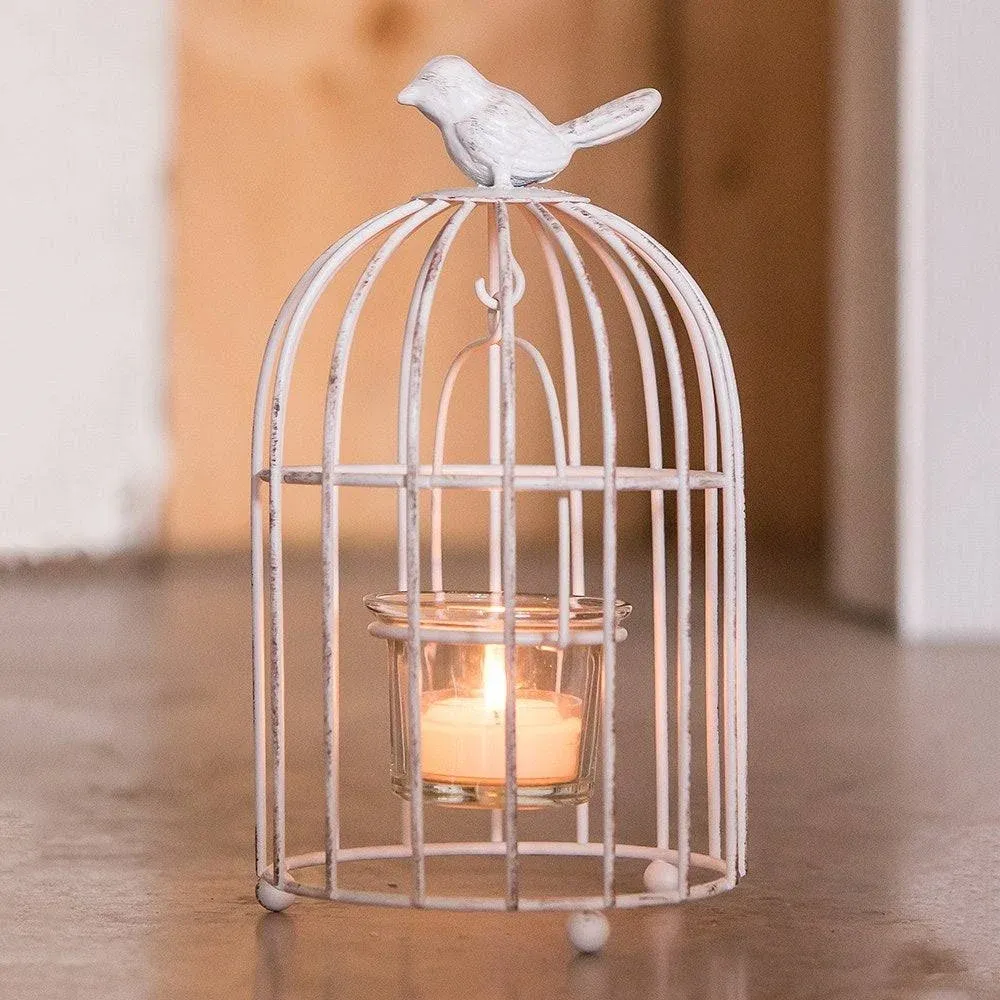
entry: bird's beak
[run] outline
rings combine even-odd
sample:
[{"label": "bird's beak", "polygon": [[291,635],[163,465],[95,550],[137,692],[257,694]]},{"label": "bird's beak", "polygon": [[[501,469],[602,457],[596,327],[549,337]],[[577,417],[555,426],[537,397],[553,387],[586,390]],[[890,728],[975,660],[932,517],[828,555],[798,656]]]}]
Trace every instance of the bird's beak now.
[{"label": "bird's beak", "polygon": [[411,83],[398,94],[396,99],[399,104],[407,106],[415,106],[417,102],[418,96],[417,88],[415,84]]}]

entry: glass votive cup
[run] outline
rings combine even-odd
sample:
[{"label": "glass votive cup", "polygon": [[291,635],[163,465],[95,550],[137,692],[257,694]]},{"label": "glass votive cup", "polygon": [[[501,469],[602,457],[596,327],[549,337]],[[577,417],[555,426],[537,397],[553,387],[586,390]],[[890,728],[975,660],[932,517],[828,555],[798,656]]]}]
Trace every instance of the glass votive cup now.
[{"label": "glass votive cup", "polygon": [[[501,808],[505,798],[506,665],[502,640],[504,608],[499,594],[445,592],[420,594],[421,660],[421,773],[424,800],[444,805]],[[518,808],[587,802],[594,784],[603,674],[603,600],[579,596],[570,598],[568,620],[569,645],[558,647],[559,603],[555,596],[523,594],[515,598],[516,661],[515,666],[516,779]],[[410,799],[408,680],[407,594],[395,593],[365,598],[365,604],[377,617],[368,630],[387,640],[390,689],[390,779],[393,790],[404,799]],[[615,607],[616,641],[626,637],[620,624],[632,609],[620,600]]]}]

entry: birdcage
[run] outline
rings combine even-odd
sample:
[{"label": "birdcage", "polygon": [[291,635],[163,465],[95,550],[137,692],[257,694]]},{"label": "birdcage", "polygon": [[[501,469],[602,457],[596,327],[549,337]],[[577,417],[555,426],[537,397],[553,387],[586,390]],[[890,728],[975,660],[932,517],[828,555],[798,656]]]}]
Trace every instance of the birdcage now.
[{"label": "birdcage", "polygon": [[[509,183],[435,192],[385,212],[342,237],[311,265],[282,306],[265,349],[254,411],[251,508],[257,897],[266,909],[282,910],[300,896],[350,903],[441,909],[570,911],[570,937],[580,950],[599,950],[609,933],[602,910],[676,903],[729,890],[746,874],[746,614],[743,458],[739,408],[730,354],[714,312],[688,272],[651,235],[584,197]],[[388,647],[391,751],[384,778],[402,800],[402,823],[394,842],[364,846],[342,845],[341,651],[376,640],[342,633],[339,536],[346,486],[390,490],[397,500],[398,591],[370,597],[370,633]],[[320,493],[323,601],[323,728],[325,843],[309,854],[286,852],[286,731],[296,720],[286,717],[283,570],[283,494],[288,484],[311,486]],[[341,428],[349,361],[361,310],[389,260],[417,231],[434,232],[389,353],[399,360],[396,462],[352,465],[341,462]],[[434,415],[433,452],[421,455],[424,370],[435,293],[458,232],[482,226],[488,251],[475,291],[483,307],[484,333],[461,348],[449,365]],[[368,255],[332,342],[319,465],[286,465],[286,414],[291,375],[309,318],[336,275],[357,255]],[[652,713],[650,768],[656,799],[649,843],[620,843],[616,833],[616,749],[629,735],[616,726],[616,676],[622,664],[648,674]],[[628,663],[627,606],[618,595],[618,500],[627,491],[648,496],[651,575],[648,593],[627,595],[652,620],[652,662]],[[489,497],[482,533],[488,556],[488,589],[445,590],[443,497],[453,491],[481,491]],[[558,587],[541,596],[518,591],[517,496],[548,493],[558,510],[550,557]],[[481,417],[488,426],[488,451],[480,464],[449,464],[443,449],[456,380],[470,357],[487,357]],[[551,429],[552,461],[543,465],[518,464],[517,402],[524,377],[516,357],[542,386]],[[541,349],[517,333],[518,303],[532,280],[551,286],[561,359],[559,385]],[[502,890],[440,893],[428,882],[428,858],[491,858],[503,869]],[[530,894],[521,885],[523,859],[589,858],[595,881],[571,893]],[[641,386],[648,458],[641,467],[620,465],[614,386]],[[589,340],[599,388],[601,464],[582,462],[578,357],[582,337]],[[596,260],[618,291],[630,326],[615,333],[635,340],[636,371],[612,371],[606,310],[587,270]],[[430,840],[424,814],[457,806],[483,809],[483,830],[477,839]],[[405,861],[411,874],[406,890],[358,889],[343,877],[353,862]],[[546,815],[575,809],[575,836],[526,841],[517,831],[524,808]],[[521,215],[545,265],[536,276],[522,271],[511,228]],[[692,468],[687,387],[697,385],[701,468]],[[421,563],[421,497],[430,500],[429,582]],[[584,498],[600,498],[600,538],[584,533]],[[585,588],[585,547],[600,551],[600,586]],[[620,870],[625,861],[645,868],[640,886],[621,885]],[[691,703],[696,693],[705,717],[695,745]],[[692,827],[692,789],[706,805],[698,830]]]}]

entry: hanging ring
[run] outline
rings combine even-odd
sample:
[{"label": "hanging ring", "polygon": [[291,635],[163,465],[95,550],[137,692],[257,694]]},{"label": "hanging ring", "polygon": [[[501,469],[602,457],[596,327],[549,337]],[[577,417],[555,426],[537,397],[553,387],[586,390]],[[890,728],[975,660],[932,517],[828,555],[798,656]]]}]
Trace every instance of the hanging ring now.
[{"label": "hanging ring", "polygon": [[[483,276],[476,279],[474,287],[479,300],[491,311],[499,311],[499,302],[495,295],[488,292]],[[524,273],[516,258],[512,258],[514,273],[514,279],[513,305],[517,305],[523,297],[526,285]]]}]

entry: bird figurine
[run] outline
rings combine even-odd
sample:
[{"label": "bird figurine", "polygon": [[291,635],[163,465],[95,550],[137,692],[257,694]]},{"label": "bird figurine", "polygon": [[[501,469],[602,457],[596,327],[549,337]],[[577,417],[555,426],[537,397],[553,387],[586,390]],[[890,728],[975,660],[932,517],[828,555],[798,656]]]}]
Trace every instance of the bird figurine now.
[{"label": "bird figurine", "polygon": [[415,107],[441,129],[450,158],[469,177],[480,185],[500,188],[517,187],[548,181],[566,167],[577,149],[606,144],[634,133],[652,116],[662,102],[658,90],[646,88],[615,99],[582,116],[559,125],[553,124],[531,103],[518,93],[489,82],[467,60],[451,54],[431,59],[397,97],[398,103]]}]

